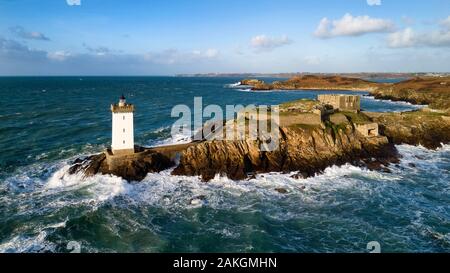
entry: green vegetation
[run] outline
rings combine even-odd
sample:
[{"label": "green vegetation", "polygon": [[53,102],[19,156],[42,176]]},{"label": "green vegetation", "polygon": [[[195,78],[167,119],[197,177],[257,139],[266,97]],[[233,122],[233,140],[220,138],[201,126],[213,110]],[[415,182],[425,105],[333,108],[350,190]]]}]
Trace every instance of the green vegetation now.
[{"label": "green vegetation", "polygon": [[356,124],[361,123],[366,123],[371,122],[371,120],[368,116],[363,113],[359,112],[360,113],[349,112],[341,111],[340,113],[344,114],[351,122]]},{"label": "green vegetation", "polygon": [[297,128],[305,130],[313,130],[321,127],[320,126],[320,125],[301,124],[294,124],[287,127],[292,128]]}]

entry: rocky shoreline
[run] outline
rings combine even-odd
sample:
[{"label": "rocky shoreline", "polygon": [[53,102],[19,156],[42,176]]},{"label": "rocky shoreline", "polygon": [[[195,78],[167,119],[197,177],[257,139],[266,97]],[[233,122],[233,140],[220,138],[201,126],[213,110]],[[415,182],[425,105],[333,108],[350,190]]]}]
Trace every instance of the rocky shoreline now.
[{"label": "rocky shoreline", "polygon": [[[260,152],[258,141],[228,141],[224,140],[204,141],[179,152],[180,161],[171,174],[176,175],[200,176],[203,181],[209,181],[218,174],[225,176],[235,180],[245,179],[257,173],[278,172],[298,172],[297,177],[309,177],[321,172],[327,167],[334,165],[342,165],[348,163],[373,169],[385,170],[389,163],[398,162],[398,155],[395,148],[386,137],[366,138],[358,134],[352,126],[348,125],[340,128],[329,127],[325,128],[304,128],[298,127],[280,128],[282,136],[278,150],[271,152]],[[119,163],[112,163],[107,158],[107,152],[75,160],[69,170],[69,174],[82,172],[84,176],[91,176],[99,173],[119,176],[129,181],[142,181],[148,173],[161,171],[176,166],[175,158],[170,158],[165,152],[149,151],[118,159]]]},{"label": "rocky shoreline", "polygon": [[384,169],[390,163],[398,161],[398,154],[395,148],[386,137],[377,137],[368,139],[359,135],[351,126],[347,126],[340,128],[329,127],[325,128],[304,128],[298,127],[280,128],[282,137],[278,151],[268,152],[263,152],[259,150],[257,141],[217,141],[207,142],[191,147],[182,153],[180,163],[174,170],[172,174],[177,175],[200,176],[203,181],[208,181],[218,174],[237,180],[245,179],[257,173],[280,172],[286,173],[297,172],[296,177],[306,178],[321,172],[327,167],[334,165],[341,165],[349,163],[359,166],[364,166],[370,169]]},{"label": "rocky shoreline", "polygon": [[[444,101],[450,92],[444,88],[443,80],[416,79],[415,81],[406,81],[409,88],[417,82],[438,92],[432,96],[413,89],[402,91],[405,83],[382,85],[377,84],[378,90],[371,93],[377,98],[387,98],[395,100],[404,100],[415,103],[430,103],[438,109],[425,108],[415,111],[400,113],[346,113],[335,115],[328,120],[318,122],[309,124],[300,121],[300,112],[305,110],[312,111],[316,102],[306,100],[286,103],[286,110],[279,126],[281,137],[278,151],[264,152],[260,150],[258,141],[242,140],[229,141],[225,140],[202,141],[162,148],[145,148],[137,147],[136,153],[126,156],[112,156],[107,150],[103,153],[75,160],[69,170],[70,174],[81,173],[85,176],[100,174],[115,175],[130,181],[142,181],[148,173],[161,171],[173,168],[172,175],[200,176],[203,181],[209,181],[217,175],[223,175],[235,180],[250,178],[259,173],[278,172],[288,173],[295,172],[295,177],[304,178],[312,176],[333,165],[351,164],[377,170],[388,171],[389,164],[398,162],[399,158],[395,145],[400,144],[421,145],[427,148],[434,149],[450,142],[450,113],[447,106],[450,100]],[[379,135],[369,136],[361,134],[356,127],[355,120],[362,120],[366,122],[376,123],[379,128]],[[325,83],[341,83],[327,88],[340,88],[348,83],[348,79],[328,77]],[[265,83],[259,80],[243,80],[241,84],[264,87]],[[317,82],[319,78],[303,76],[303,80]],[[366,84],[368,81],[351,79],[351,83]],[[297,83],[299,79],[294,79],[290,84]],[[269,88],[276,87],[278,83],[273,83]],[[306,113],[304,117],[311,119],[310,114]],[[323,86],[315,88],[324,90]]]},{"label": "rocky shoreline", "polygon": [[419,105],[428,105],[432,108],[450,112],[450,77],[419,77],[413,78],[396,83],[383,83],[373,82],[361,79],[338,76],[326,76],[304,75],[293,77],[285,81],[276,81],[272,83],[267,83],[259,79],[245,79],[241,81],[241,85],[246,86],[250,86],[252,91],[258,91],[281,90],[287,91],[292,90],[318,90],[341,91],[359,91],[368,92],[377,99],[397,101],[403,101]]},{"label": "rocky shoreline", "polygon": [[357,78],[351,78],[339,76],[325,76],[305,75],[303,76],[296,76],[284,81],[276,81],[272,83],[267,83],[262,80],[256,79],[245,79],[241,81],[241,85],[250,86],[252,91],[284,90],[319,90],[342,91],[362,91],[366,92],[375,90],[384,84],[372,82]]},{"label": "rocky shoreline", "polygon": [[450,111],[450,77],[425,77],[421,78],[416,78],[389,85],[381,86],[371,92],[371,95],[378,99],[386,99],[394,101],[404,101],[420,105],[429,105],[430,108],[448,112]]},{"label": "rocky shoreline", "polygon": [[322,126],[294,125],[286,127],[280,127],[281,136],[279,149],[272,152],[263,152],[259,150],[258,141],[228,141],[224,140],[204,141],[182,148],[174,153],[162,150],[146,149],[131,156],[116,159],[115,163],[108,159],[107,152],[76,160],[68,172],[72,174],[82,172],[84,176],[91,176],[99,173],[119,176],[129,181],[142,181],[149,172],[158,172],[175,167],[171,174],[176,175],[200,176],[203,181],[209,181],[218,174],[237,180],[253,177],[256,173],[281,172],[296,172],[296,177],[302,178],[309,177],[321,172],[326,168],[333,165],[342,165],[347,163],[375,170],[389,171],[388,165],[399,161],[399,156],[394,144],[403,144],[420,145],[433,149],[440,147],[442,143],[450,143],[450,117],[446,114],[442,114],[424,110],[405,113],[366,113],[372,120],[379,123],[381,136],[368,138],[360,135],[351,123],[335,125],[327,123]]}]

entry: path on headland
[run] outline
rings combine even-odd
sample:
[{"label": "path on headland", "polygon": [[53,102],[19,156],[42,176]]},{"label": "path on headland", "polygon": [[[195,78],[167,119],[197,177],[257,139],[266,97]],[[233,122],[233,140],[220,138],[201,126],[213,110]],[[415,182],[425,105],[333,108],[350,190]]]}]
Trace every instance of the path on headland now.
[{"label": "path on headland", "polygon": [[203,141],[195,141],[187,143],[179,144],[168,145],[145,148],[146,151],[151,151],[161,153],[163,154],[168,153],[180,152],[190,147],[198,144],[202,142]]}]

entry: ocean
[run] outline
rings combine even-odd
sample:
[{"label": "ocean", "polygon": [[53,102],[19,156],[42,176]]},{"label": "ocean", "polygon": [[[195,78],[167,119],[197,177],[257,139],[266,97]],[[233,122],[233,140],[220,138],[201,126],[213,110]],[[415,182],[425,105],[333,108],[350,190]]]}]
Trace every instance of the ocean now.
[{"label": "ocean", "polygon": [[[292,91],[254,92],[235,86],[239,78],[125,77],[0,77],[0,252],[69,252],[75,243],[81,252],[367,252],[367,244],[372,241],[379,242],[382,252],[450,252],[450,145],[434,150],[406,145],[396,146],[402,156],[401,162],[390,167],[391,173],[373,171],[349,165],[328,167],[323,173],[307,179],[293,179],[290,174],[273,173],[257,175],[256,179],[237,181],[218,176],[207,184],[194,177],[170,176],[170,170],[149,175],[141,182],[129,183],[117,177],[100,175],[84,179],[79,175],[71,175],[67,173],[70,162],[79,157],[100,152],[111,144],[111,119],[110,104],[117,101],[122,92],[135,107],[135,143],[145,146],[158,145],[187,141],[187,135],[170,136],[170,127],[176,119],[170,117],[172,107],[178,104],[194,105],[194,97],[203,97],[203,105],[252,104],[270,105],[301,98],[314,98],[325,91]],[[407,103],[376,100],[363,92],[362,108],[369,111],[406,111],[419,108]],[[286,188],[287,194],[278,193],[275,188]]]}]

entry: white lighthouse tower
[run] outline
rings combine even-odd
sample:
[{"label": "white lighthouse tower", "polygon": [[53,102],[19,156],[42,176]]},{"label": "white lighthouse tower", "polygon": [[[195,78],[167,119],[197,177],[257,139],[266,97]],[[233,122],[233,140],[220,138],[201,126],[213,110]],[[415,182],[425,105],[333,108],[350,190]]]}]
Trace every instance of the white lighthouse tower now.
[{"label": "white lighthouse tower", "polygon": [[135,150],[134,149],[134,132],[133,119],[134,105],[126,103],[126,98],[122,95],[120,99],[118,104],[111,104],[112,120],[112,142],[111,149],[113,154],[118,155],[133,154]]}]

